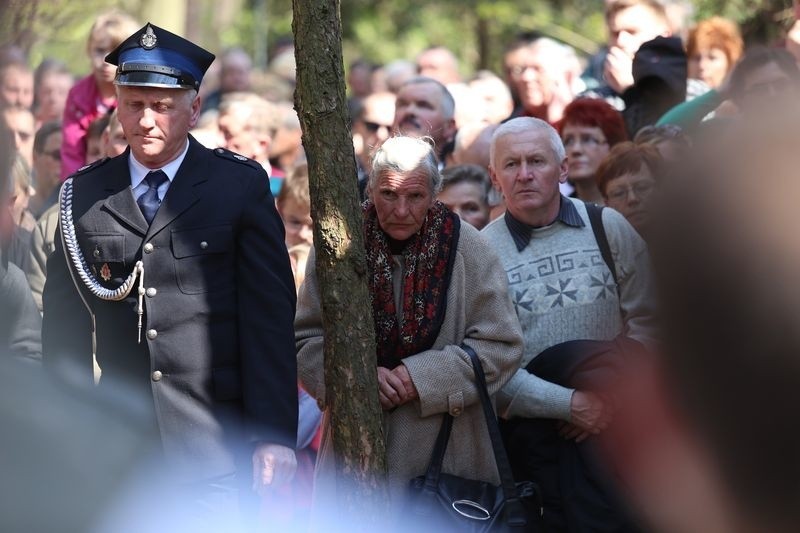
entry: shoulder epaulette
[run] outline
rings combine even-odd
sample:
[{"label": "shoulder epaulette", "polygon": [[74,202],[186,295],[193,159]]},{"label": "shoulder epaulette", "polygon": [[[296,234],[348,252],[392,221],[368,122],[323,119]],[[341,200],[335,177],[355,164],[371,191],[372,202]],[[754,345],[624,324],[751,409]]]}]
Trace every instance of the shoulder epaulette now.
[{"label": "shoulder epaulette", "polygon": [[103,158],[82,167],[75,171],[71,176],[77,176],[85,173],[95,168],[97,168],[103,165],[111,159],[107,157]]},{"label": "shoulder epaulette", "polygon": [[213,151],[216,156],[242,164],[244,164],[259,169],[263,168],[259,163],[251,159],[239,154],[223,148],[217,148],[213,150]]}]

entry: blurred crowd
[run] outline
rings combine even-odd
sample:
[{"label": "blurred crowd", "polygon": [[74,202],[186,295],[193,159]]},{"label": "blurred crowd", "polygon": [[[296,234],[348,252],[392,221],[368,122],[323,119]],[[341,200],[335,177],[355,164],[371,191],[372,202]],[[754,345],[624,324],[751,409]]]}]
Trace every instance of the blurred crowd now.
[{"label": "blurred crowd", "polygon": [[[745,155],[775,138],[797,142],[798,129],[786,116],[796,117],[800,93],[800,22],[795,22],[780,43],[745,43],[736,22],[719,17],[693,21],[685,2],[665,0],[606,0],[607,41],[593,57],[581,57],[571,46],[533,30],[508,37],[500,71],[468,72],[452,50],[433,44],[419,54],[380,65],[358,57],[346,57],[347,104],[357,173],[352,182],[362,201],[369,199],[373,157],[387,139],[399,135],[423,138],[433,146],[442,180],[435,198],[493,242],[505,269],[515,310],[520,317],[541,304],[525,298],[522,275],[507,254],[522,252],[515,228],[518,207],[501,156],[524,144],[528,131],[514,119],[530,117],[551,125],[564,152],[564,179],[558,179],[560,197],[606,207],[604,219],[611,243],[613,280],[598,279],[598,287],[617,293],[611,308],[587,303],[570,320],[523,320],[524,364],[558,343],[580,339],[608,341],[621,336],[635,339],[651,350],[665,350],[641,318],[655,318],[651,303],[658,282],[649,282],[650,271],[668,268],[685,276],[657,277],[672,294],[664,305],[664,317],[682,317],[666,326],[680,352],[682,340],[711,352],[721,336],[735,366],[740,361],[734,341],[746,331],[725,328],[730,323],[700,312],[723,313],[722,301],[740,285],[748,296],[749,269],[739,264],[740,276],[728,286],[706,260],[714,243],[735,263],[748,261],[743,255],[781,246],[781,239],[795,241],[788,218],[756,224],[753,220],[790,213],[760,200],[757,212],[734,211],[735,200],[785,191],[785,202],[796,205],[796,183],[766,183],[787,176],[786,168],[756,151],[747,170],[762,173],[759,188],[744,184]],[[100,159],[125,154],[128,145],[116,113],[115,68],[103,59],[142,24],[124,13],[113,11],[97,16],[86,41],[87,68],[78,78],[54,57],[33,66],[14,46],[0,49],[0,116],[16,147],[10,163],[10,198],[3,207],[2,241],[4,313],[0,350],[34,363],[41,358],[42,295],[58,220],[59,187],[65,178]],[[524,387],[498,397],[498,411],[503,418],[543,416],[561,421],[560,434],[575,441],[606,433],[615,450],[605,465],[615,465],[634,494],[632,504],[664,531],[733,531],[723,518],[732,503],[752,497],[742,486],[756,487],[764,480],[737,462],[759,445],[722,453],[729,477],[707,472],[706,458],[740,435],[727,425],[710,422],[728,416],[747,426],[766,412],[737,404],[751,419],[721,408],[737,393],[750,398],[771,389],[762,381],[746,391],[695,383],[696,375],[713,381],[712,363],[680,357],[668,374],[685,384],[677,408],[661,397],[662,377],[637,367],[639,383],[618,393],[638,407],[610,431],[611,401],[599,394],[586,398],[604,414],[581,426],[569,401],[558,411],[553,388],[552,405],[524,408]],[[290,40],[275,47],[267,71],[255,70],[248,52],[240,48],[220,50],[200,89],[202,113],[191,135],[208,148],[222,147],[258,162],[267,170],[299,291],[313,245],[311,202],[301,127],[292,101],[295,81],[294,49]],[[301,386],[301,450],[292,504],[307,510],[323,415]],[[585,246],[551,237],[540,241],[525,268],[546,269],[535,254],[573,254]],[[739,324],[770,336],[796,331],[768,302],[762,303],[772,320]],[[674,412],[694,401],[719,402],[676,423]],[[726,232],[742,232],[742,255],[718,237]],[[721,375],[744,387],[748,373],[741,366]],[[550,307],[576,296],[562,280]],[[791,520],[760,500],[755,515]],[[775,141],[769,153],[790,157],[798,148]],[[514,240],[501,245],[497,221],[505,221]],[[692,510],[680,522],[665,498],[676,498],[678,508]],[[796,498],[799,486],[788,481],[774,489]],[[695,425],[713,444],[697,452]],[[708,496],[730,482],[731,501]],[[723,172],[730,176],[729,197],[718,193]],[[763,430],[794,435],[798,430],[777,424]],[[695,191],[689,180],[720,175]],[[522,221],[533,229],[527,240],[544,239],[537,224]],[[779,385],[789,403],[795,378]],[[694,484],[680,476],[683,467],[703,479]],[[771,125],[753,135],[748,126],[769,120]],[[783,361],[772,367],[796,374],[797,368]],[[569,224],[569,211],[562,205],[558,218]],[[648,457],[644,443],[665,453]],[[708,222],[709,236],[691,235]],[[628,505],[617,508],[626,528]],[[679,299],[691,287],[698,298]],[[765,229],[777,225],[787,231],[774,234]],[[623,442],[638,434],[640,446]],[[775,443],[764,436],[767,455]],[[682,283],[697,275],[707,282]],[[694,270],[685,254],[700,263]],[[678,209],[686,201],[687,216]],[[769,194],[780,205],[780,194]]]}]

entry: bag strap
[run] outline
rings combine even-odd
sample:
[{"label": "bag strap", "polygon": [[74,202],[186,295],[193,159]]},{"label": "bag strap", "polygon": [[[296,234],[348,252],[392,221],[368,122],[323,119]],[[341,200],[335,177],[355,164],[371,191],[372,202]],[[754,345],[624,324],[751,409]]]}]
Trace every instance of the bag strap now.
[{"label": "bag strap", "polygon": [[[505,448],[503,444],[498,422],[489,396],[484,373],[481,363],[475,351],[469,346],[462,343],[459,347],[466,352],[471,360],[475,376],[475,381],[484,413],[488,431],[494,453],[506,507],[506,518],[509,524],[515,527],[524,528],[527,524],[528,518],[519,496]],[[444,456],[452,427],[453,417],[447,412],[443,418],[434,448],[433,454],[426,473],[424,487],[426,491],[435,492],[438,486]]]},{"label": "bag strap", "polygon": [[453,418],[449,413],[445,413],[440,428],[434,447],[430,462],[425,477],[425,488],[431,491],[435,491],[439,481],[445,453],[451,432],[452,426]]},{"label": "bag strap", "polygon": [[589,220],[597,243],[603,259],[610,271],[618,287],[618,279],[614,260],[612,255],[605,228],[602,222],[602,212],[604,207],[587,201],[585,204]]},{"label": "bag strap", "polygon": [[517,491],[508,457],[502,439],[497,419],[489,396],[484,372],[480,360],[472,347],[462,343],[459,347],[469,355],[474,369],[476,384],[483,409],[489,435],[491,440],[501,484],[506,501],[518,498]]}]

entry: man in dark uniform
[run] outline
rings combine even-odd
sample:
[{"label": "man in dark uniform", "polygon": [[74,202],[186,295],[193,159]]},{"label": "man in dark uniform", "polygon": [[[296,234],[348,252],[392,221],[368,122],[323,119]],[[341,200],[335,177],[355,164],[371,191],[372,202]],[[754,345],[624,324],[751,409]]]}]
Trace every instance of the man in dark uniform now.
[{"label": "man in dark uniform", "polygon": [[294,473],[297,414],[296,369],[293,327],[295,291],[281,223],[270,194],[268,176],[259,164],[224,149],[208,150],[187,134],[197,121],[201,104],[196,91],[214,55],[178,36],[148,23],[105,58],[117,67],[116,79],[119,118],[130,146],[123,155],[82,168],[63,186],[61,219],[44,292],[44,364],[60,375],[92,385],[92,349],[102,373],[97,387],[127,390],[152,406],[152,425],[161,442],[159,470],[185,486],[193,499],[204,502],[219,501],[219,492],[229,495],[246,485],[260,492],[289,480]]}]

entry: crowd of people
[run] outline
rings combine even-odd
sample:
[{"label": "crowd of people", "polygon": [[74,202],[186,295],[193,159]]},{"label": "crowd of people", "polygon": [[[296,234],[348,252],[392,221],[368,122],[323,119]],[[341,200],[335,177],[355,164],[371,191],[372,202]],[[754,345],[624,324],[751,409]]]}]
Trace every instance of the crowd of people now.
[{"label": "crowd of people", "polygon": [[[790,355],[797,347],[791,286],[777,304],[756,294],[755,286],[776,289],[796,260],[791,225],[796,149],[800,72],[800,21],[777,43],[744,43],[737,23],[717,16],[693,22],[682,1],[608,0],[604,9],[608,40],[596,55],[584,59],[568,45],[534,31],[521,32],[506,43],[502,72],[480,71],[468,76],[453,51],[439,45],[383,65],[348,57],[347,82],[354,161],[353,191],[362,200],[367,274],[375,331],[378,396],[384,416],[391,524],[401,520],[408,480],[425,473],[442,420],[450,414],[453,434],[442,465],[447,473],[499,483],[467,348],[481,360],[516,478],[538,483],[547,531],[711,531],[792,530],[800,487],[797,460],[786,459],[786,474],[767,484],[781,438],[796,445],[800,432],[789,426],[800,381]],[[316,261],[308,168],[292,98],[295,65],[291,41],[277,47],[267,71],[258,71],[240,47],[214,54],[157,26],[114,10],[97,16],[85,45],[90,72],[79,80],[53,57],[33,67],[19,48],[0,49],[0,161],[3,176],[0,263],[0,351],[25,365],[18,383],[50,388],[28,374],[35,368],[71,388],[47,390],[82,433],[53,459],[92,470],[92,464],[137,463],[165,483],[155,495],[129,499],[148,506],[161,496],[177,509],[163,525],[212,531],[241,513],[263,528],[338,530],[326,520],[336,493],[336,460],[323,364],[324,322]],[[87,483],[92,511],[73,514],[75,531],[131,519],[111,495],[134,492],[145,474],[126,472],[129,485]],[[106,433],[84,423],[111,414],[134,427],[135,441],[111,422],[107,431],[118,454],[72,453]],[[762,432],[760,442],[722,421],[730,403]],[[56,436],[43,416],[19,430],[31,442]],[[772,367],[760,374],[744,349],[763,349]],[[786,424],[753,420],[771,408]],[[762,210],[747,217],[736,208],[748,200]],[[98,394],[90,401],[73,399],[89,388]],[[109,530],[135,531],[139,519]],[[760,482],[771,489],[759,498],[751,495]],[[757,460],[759,442],[774,455]],[[779,259],[750,262],[744,253]],[[735,300],[735,286],[753,300]],[[769,378],[782,396],[771,399]],[[727,242],[730,225],[742,233]]]}]

